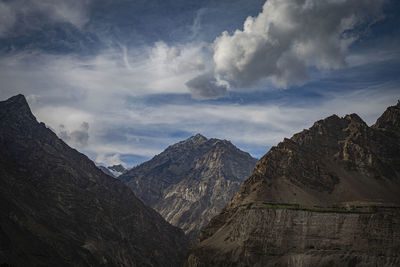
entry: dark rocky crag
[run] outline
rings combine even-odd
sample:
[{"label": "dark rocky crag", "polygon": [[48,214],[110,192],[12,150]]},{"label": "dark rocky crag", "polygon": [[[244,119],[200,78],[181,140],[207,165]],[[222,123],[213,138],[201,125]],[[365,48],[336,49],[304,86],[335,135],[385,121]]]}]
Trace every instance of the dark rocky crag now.
[{"label": "dark rocky crag", "polygon": [[144,205],[132,192],[129,188],[120,181],[103,174],[87,157],[68,146],[42,123],[38,123],[32,114],[26,101],[21,94],[0,103],[0,264],[8,264],[14,266],[179,266],[184,258],[187,242],[182,231],[166,222],[159,214]]},{"label": "dark rocky crag", "polygon": [[186,264],[188,266],[400,266],[400,102],[395,106],[389,107],[371,128],[355,114],[348,115],[343,118],[334,115],[316,123],[309,129],[301,132],[273,147],[258,163],[253,173],[233,197],[231,201],[218,216],[214,217],[200,234],[197,242],[190,252]]},{"label": "dark rocky crag", "polygon": [[194,241],[200,229],[208,223],[212,217],[219,213],[243,182],[251,173],[254,168],[256,160],[246,153],[238,149],[230,141],[214,139],[208,139],[199,134],[169,147],[165,151],[146,162],[132,169],[118,178],[128,184],[139,198],[159,212],[170,223],[181,228]]}]

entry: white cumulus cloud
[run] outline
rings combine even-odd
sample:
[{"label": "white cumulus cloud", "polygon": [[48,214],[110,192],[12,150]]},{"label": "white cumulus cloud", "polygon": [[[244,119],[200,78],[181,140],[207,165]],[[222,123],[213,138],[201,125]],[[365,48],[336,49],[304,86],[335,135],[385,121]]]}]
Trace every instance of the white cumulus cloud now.
[{"label": "white cumulus cloud", "polygon": [[214,50],[215,74],[222,79],[229,81],[231,85],[238,87],[248,87],[260,80],[266,78],[270,79],[277,87],[284,88],[294,84],[304,84],[308,78],[308,68],[313,67],[320,69],[338,68],[345,65],[345,57],[350,45],[359,38],[360,32],[378,19],[382,18],[382,10],[383,0],[301,0],[291,1],[269,0],[264,4],[262,12],[255,17],[248,17],[244,23],[243,30],[237,30],[233,33],[224,32],[214,42]]}]

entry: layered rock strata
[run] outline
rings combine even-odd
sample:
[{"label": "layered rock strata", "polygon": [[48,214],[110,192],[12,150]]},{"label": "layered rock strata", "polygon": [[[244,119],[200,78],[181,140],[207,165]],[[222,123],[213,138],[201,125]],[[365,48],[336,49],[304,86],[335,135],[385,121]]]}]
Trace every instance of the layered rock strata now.
[{"label": "layered rock strata", "polygon": [[373,126],[369,127],[359,116],[353,114],[340,118],[335,115],[317,122],[309,129],[303,131],[280,143],[259,160],[252,175],[235,194],[231,201],[218,216],[214,217],[200,234],[197,242],[190,252],[186,265],[191,266],[383,266],[398,266],[400,262],[400,123],[400,102],[395,106],[389,107]]}]

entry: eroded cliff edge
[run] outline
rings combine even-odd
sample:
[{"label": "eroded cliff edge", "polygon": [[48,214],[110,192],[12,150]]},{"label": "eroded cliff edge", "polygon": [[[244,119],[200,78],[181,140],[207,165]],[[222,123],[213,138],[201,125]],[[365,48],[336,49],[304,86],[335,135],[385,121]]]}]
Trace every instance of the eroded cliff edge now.
[{"label": "eroded cliff edge", "polygon": [[197,244],[190,250],[186,266],[376,266],[398,266],[400,262],[400,136],[399,132],[400,112],[400,102],[395,106],[389,107],[373,126],[369,127],[355,113],[341,118],[335,115],[315,123],[310,129],[301,132],[273,147],[257,164],[255,171],[234,196],[231,201],[219,215],[213,218],[204,230],[200,233]]},{"label": "eroded cliff edge", "polygon": [[399,254],[400,248],[400,210],[391,208],[379,208],[379,211],[371,213],[358,213],[318,212],[306,210],[280,209],[257,207],[253,208],[239,208],[232,211],[227,221],[213,234],[199,243],[191,252],[187,262],[187,266],[399,266],[400,262]]}]

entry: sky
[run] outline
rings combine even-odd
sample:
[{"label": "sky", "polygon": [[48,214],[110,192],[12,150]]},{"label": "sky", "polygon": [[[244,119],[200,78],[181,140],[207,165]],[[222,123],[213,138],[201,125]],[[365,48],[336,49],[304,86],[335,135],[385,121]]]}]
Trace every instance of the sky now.
[{"label": "sky", "polygon": [[400,94],[400,1],[394,0],[266,0],[76,0],[0,0],[0,100],[21,93],[25,95],[36,118],[44,123],[68,144],[85,154],[100,165],[122,164],[131,167],[148,160],[169,146],[198,133],[210,138],[225,139],[257,158],[262,157],[272,146],[302,130],[311,127],[314,122],[334,114],[341,116],[356,112],[371,126],[388,106],[396,104]]}]

